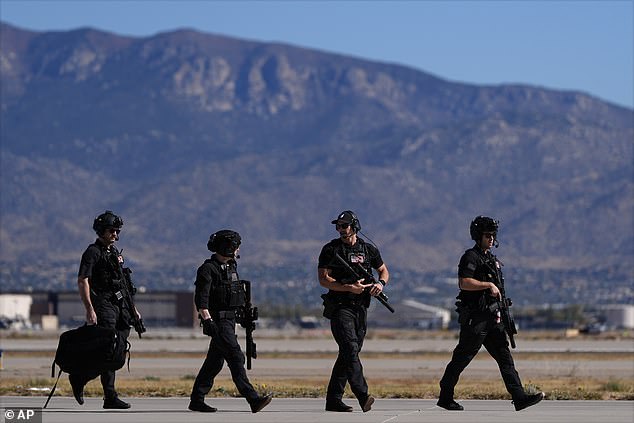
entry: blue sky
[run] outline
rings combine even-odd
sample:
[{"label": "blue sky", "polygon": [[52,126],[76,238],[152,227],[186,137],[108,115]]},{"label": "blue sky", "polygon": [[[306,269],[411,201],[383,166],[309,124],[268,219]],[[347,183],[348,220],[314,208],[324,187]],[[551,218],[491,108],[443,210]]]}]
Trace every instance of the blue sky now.
[{"label": "blue sky", "polygon": [[619,105],[634,108],[634,0],[569,1],[398,1],[287,1],[133,0],[79,0],[69,1],[47,0],[0,0],[0,17],[3,21],[31,30],[65,30],[88,26],[123,35],[144,36],[184,28],[266,42],[279,42],[385,62],[403,64],[450,80],[479,84],[521,83],[555,89],[582,91]]}]

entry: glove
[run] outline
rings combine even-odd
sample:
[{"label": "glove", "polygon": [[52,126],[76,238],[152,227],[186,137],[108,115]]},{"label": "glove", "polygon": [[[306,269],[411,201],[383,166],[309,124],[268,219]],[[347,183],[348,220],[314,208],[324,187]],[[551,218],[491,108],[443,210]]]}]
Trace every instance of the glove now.
[{"label": "glove", "polygon": [[216,332],[216,329],[215,324],[211,318],[210,319],[204,320],[202,321],[203,333],[204,335],[211,336]]}]

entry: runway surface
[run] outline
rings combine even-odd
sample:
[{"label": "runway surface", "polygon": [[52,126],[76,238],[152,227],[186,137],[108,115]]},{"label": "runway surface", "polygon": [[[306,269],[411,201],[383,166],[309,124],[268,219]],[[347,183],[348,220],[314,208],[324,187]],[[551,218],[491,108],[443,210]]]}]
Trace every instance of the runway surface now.
[{"label": "runway surface", "polygon": [[[544,378],[634,378],[634,342],[630,340],[616,340],[608,341],[581,339],[543,340],[525,340],[518,338],[518,349],[513,351],[516,364],[524,380]],[[439,380],[457,340],[449,339],[369,339],[364,345],[362,354],[366,376],[370,378],[410,379],[419,380]],[[331,337],[308,339],[256,338],[260,358],[254,361],[249,377],[255,380],[259,378],[294,379],[302,378],[308,381],[329,376],[337,346]],[[196,374],[207,350],[208,338],[201,336],[165,339],[140,339],[131,335],[131,372],[119,371],[118,378],[140,378],[145,377],[170,378]],[[4,351],[3,377],[49,378],[58,340],[56,336],[44,339],[30,338],[0,339],[0,346]],[[485,351],[481,351],[462,377],[479,379],[500,378],[496,363]],[[540,359],[525,357],[521,353],[543,353]],[[578,357],[585,352],[598,354],[590,360]],[[438,354],[420,359],[415,356],[416,352]],[[369,353],[388,353],[391,357],[365,356]],[[230,377],[226,365],[219,377]],[[276,359],[275,353],[290,354]],[[309,355],[320,352],[323,357]],[[39,352],[34,357],[27,352]],[[149,357],[142,353],[153,353]]]},{"label": "runway surface", "polygon": [[[102,399],[87,398],[84,405],[80,406],[71,397],[54,397],[42,414],[42,423],[146,423],[200,422],[263,423],[299,423],[304,422],[319,423],[323,422],[350,423],[361,422],[388,423],[439,422],[447,423],[468,422],[486,422],[543,423],[556,422],[595,423],[599,422],[630,423],[634,420],[634,401],[546,401],[517,413],[509,401],[469,400],[461,401],[466,411],[450,412],[437,407],[434,400],[377,399],[371,411],[363,414],[355,402],[347,398],[346,403],[355,407],[354,413],[333,413],[324,411],[324,399],[275,399],[260,413],[252,414],[245,400],[240,398],[213,398],[208,402],[220,410],[215,413],[195,413],[187,410],[188,398],[126,398],[133,406],[128,410],[102,410]],[[15,421],[18,412],[40,407],[45,403],[45,397],[2,397],[2,423]],[[7,419],[8,410],[14,411],[13,419]]]},{"label": "runway surface", "polygon": [[[541,340],[527,339],[517,336],[517,351],[532,352],[634,352],[634,340],[607,340],[582,338],[560,339],[545,339]],[[152,338],[146,334],[142,340],[133,332],[129,339],[132,345],[132,351],[139,352],[167,351],[172,352],[196,352],[206,348],[209,339],[197,331],[184,330],[180,332],[160,332],[161,338]],[[325,332],[317,333],[314,337],[300,338],[268,337],[266,333],[255,332],[255,340],[259,352],[326,353],[336,353],[337,345],[330,334]],[[365,340],[363,350],[367,352],[386,353],[445,352],[450,353],[457,344],[456,332],[452,332],[445,338],[395,339],[374,339],[370,337]],[[0,343],[5,352],[14,351],[55,351],[58,341],[58,334],[43,338],[8,338],[0,339]],[[237,333],[239,340],[243,343],[244,330],[239,329]]]}]

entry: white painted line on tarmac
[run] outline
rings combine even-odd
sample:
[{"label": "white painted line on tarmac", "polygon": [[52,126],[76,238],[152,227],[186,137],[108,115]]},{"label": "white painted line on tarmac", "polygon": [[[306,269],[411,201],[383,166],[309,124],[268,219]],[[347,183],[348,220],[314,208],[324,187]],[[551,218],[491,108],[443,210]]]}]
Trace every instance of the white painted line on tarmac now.
[{"label": "white painted line on tarmac", "polygon": [[381,422],[382,423],[386,423],[398,418],[414,414],[419,413],[421,412],[420,408],[419,410],[417,410],[402,414],[399,414]]}]

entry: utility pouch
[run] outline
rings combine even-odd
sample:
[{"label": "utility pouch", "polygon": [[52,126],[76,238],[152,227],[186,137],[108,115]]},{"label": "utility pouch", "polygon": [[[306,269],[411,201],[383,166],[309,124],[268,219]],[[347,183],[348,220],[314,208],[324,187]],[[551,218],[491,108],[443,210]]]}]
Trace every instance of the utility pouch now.
[{"label": "utility pouch", "polygon": [[471,315],[470,311],[466,308],[462,308],[458,310],[459,314],[458,320],[459,324],[463,325],[468,323],[470,321]]},{"label": "utility pouch", "polygon": [[371,298],[372,298],[368,291],[361,294],[361,304],[366,308],[368,308],[370,306]]},{"label": "utility pouch", "polygon": [[490,311],[489,308],[490,303],[489,302],[489,296],[485,294],[481,295],[478,301],[478,310],[481,312],[485,312]]},{"label": "utility pouch", "polygon": [[325,318],[330,319],[333,317],[335,309],[336,309],[336,302],[327,294],[322,294],[321,297],[323,300],[323,307],[324,305],[323,315]]},{"label": "utility pouch", "polygon": [[455,303],[456,307],[456,311],[458,314],[458,320],[459,324],[463,325],[468,323],[471,317],[471,313],[469,308],[464,305],[460,300]]}]

